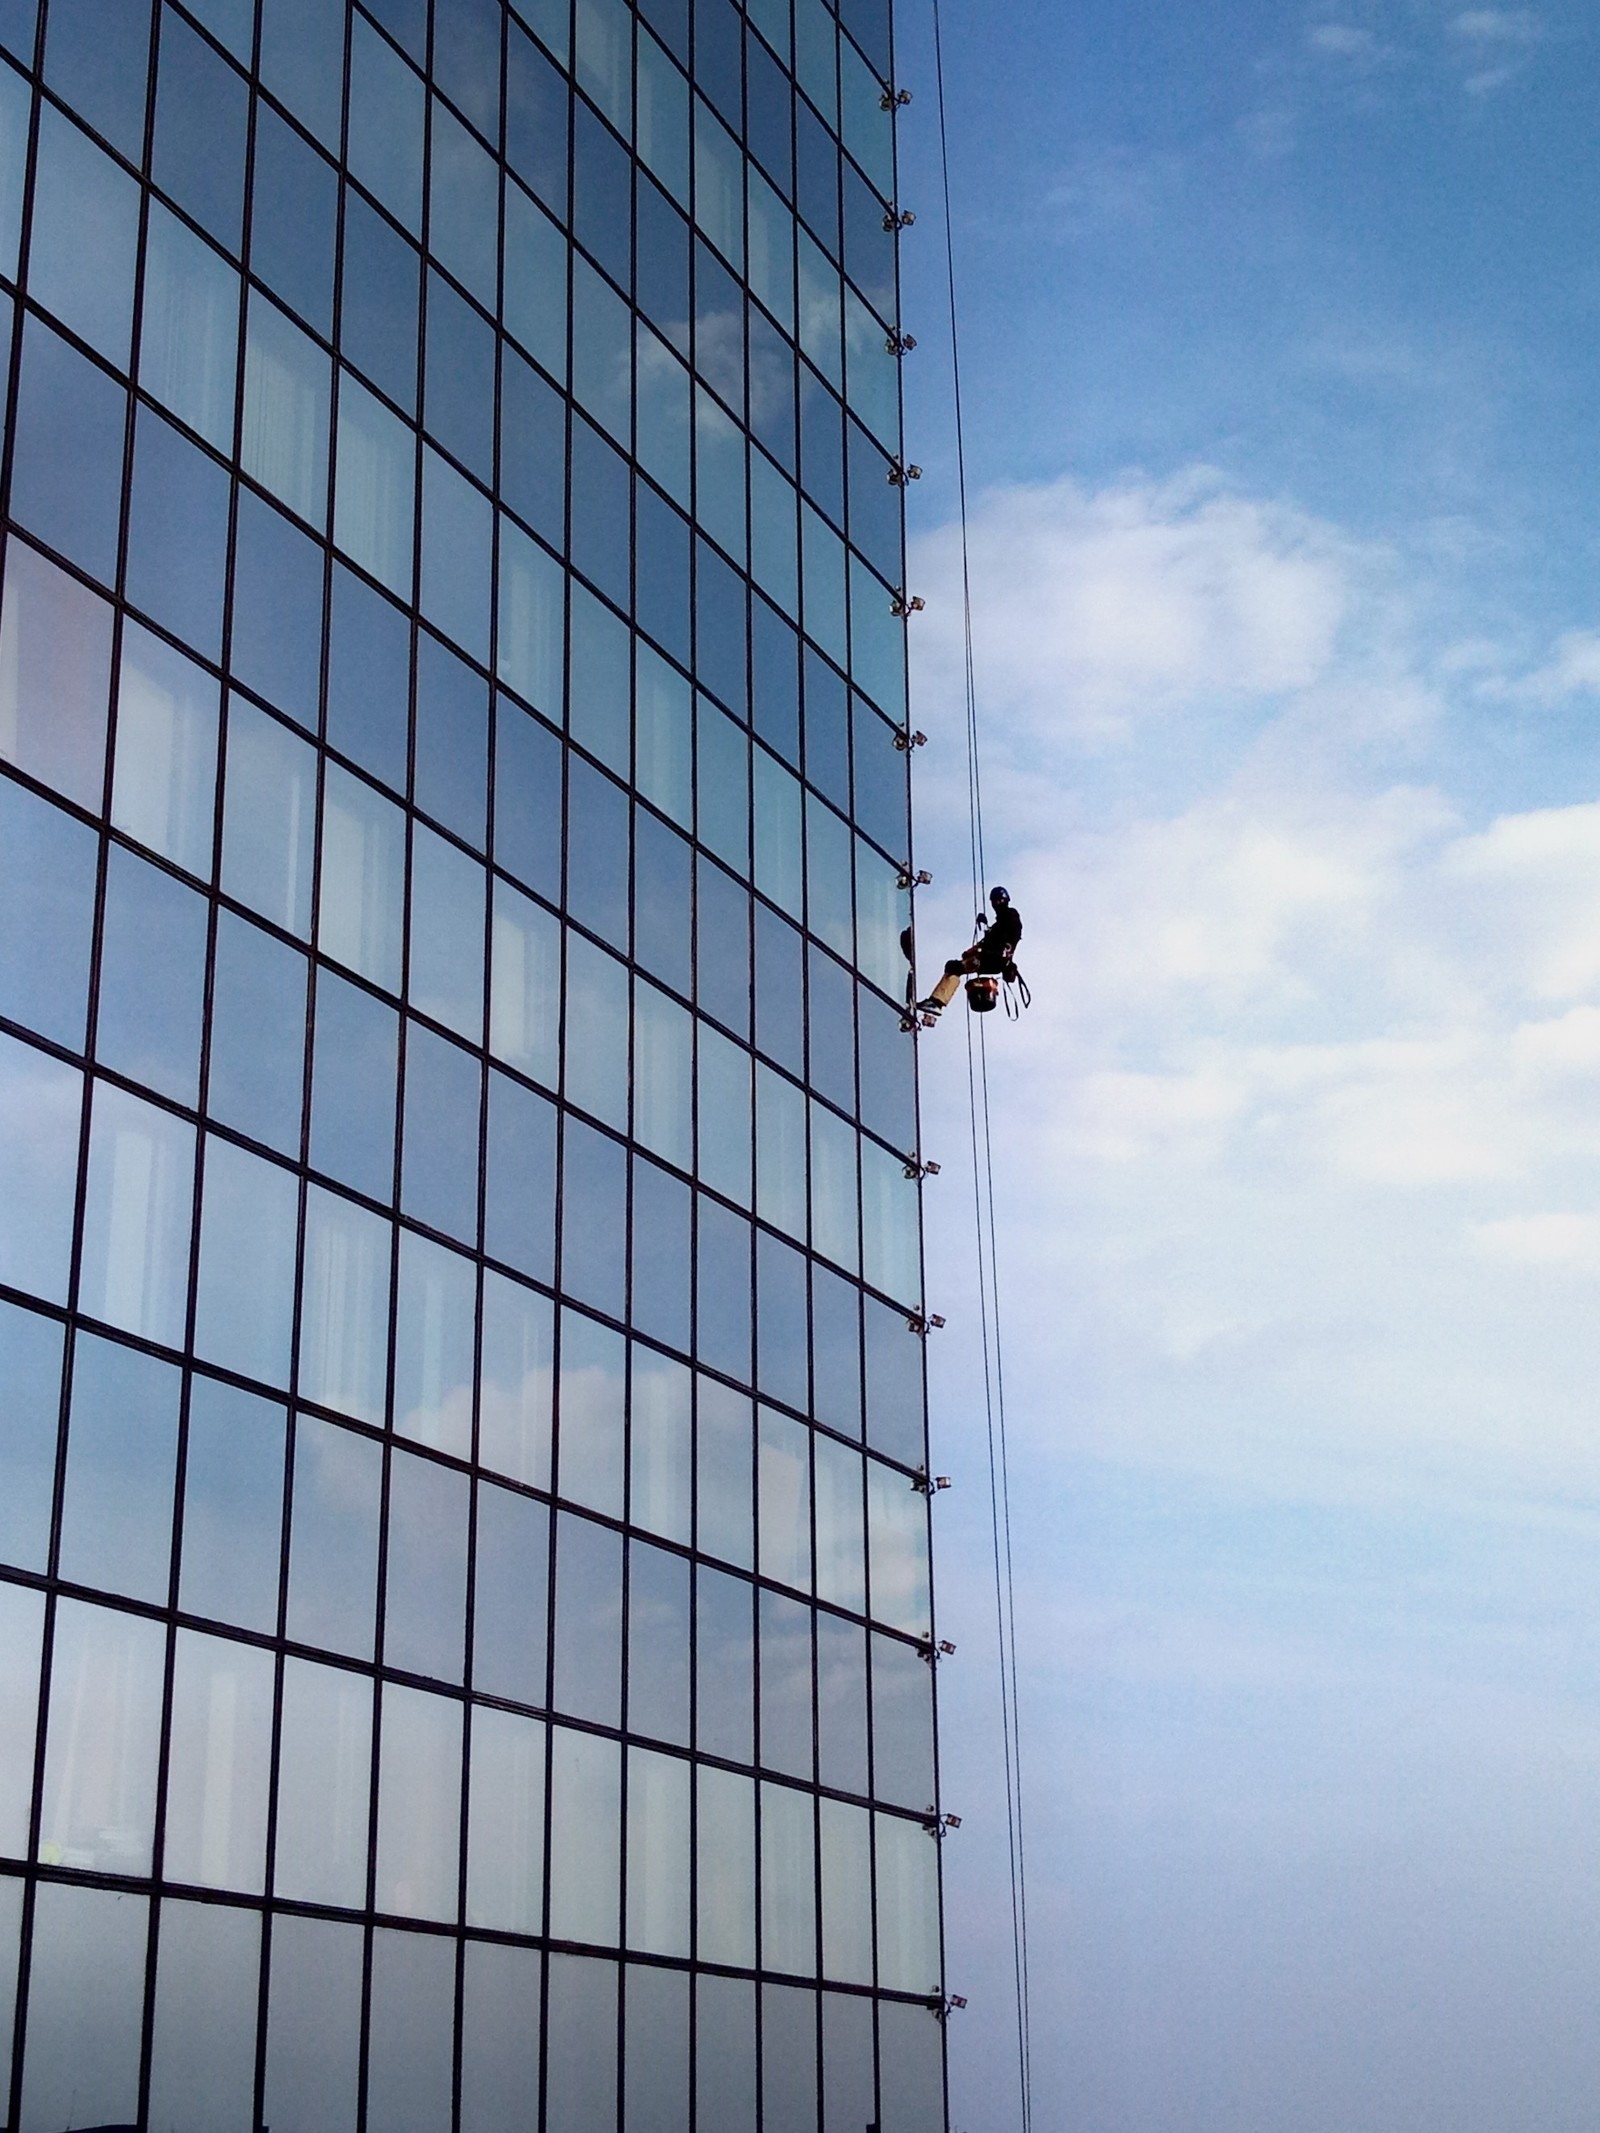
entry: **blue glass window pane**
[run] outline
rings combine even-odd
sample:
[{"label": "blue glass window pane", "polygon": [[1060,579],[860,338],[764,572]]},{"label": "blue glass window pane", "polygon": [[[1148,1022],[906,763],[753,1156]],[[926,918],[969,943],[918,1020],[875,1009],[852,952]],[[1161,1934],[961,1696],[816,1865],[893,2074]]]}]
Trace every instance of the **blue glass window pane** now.
[{"label": "blue glass window pane", "polygon": [[820,1262],[812,1262],[812,1300],[811,1307],[813,1411],[817,1420],[848,1436],[859,1439],[861,1429],[860,1293]]},{"label": "blue glass window pane", "polygon": [[840,19],[861,46],[871,64],[881,76],[887,77],[889,65],[890,9],[887,0],[841,0]]},{"label": "blue glass window pane", "polygon": [[276,925],[304,939],[310,931],[317,758],[309,744],[287,726],[235,693],[229,703],[223,837],[222,884],[224,890]]},{"label": "blue glass window pane", "polygon": [[687,522],[644,481],[636,484],[637,514],[635,538],[636,584],[636,613],[639,625],[683,665],[690,662],[690,530]]},{"label": "blue glass window pane", "polygon": [[408,990],[412,1009],[442,1023],[472,1043],[482,1044],[484,1031],[486,879],[483,867],[419,821],[413,828]]},{"label": "blue glass window pane", "polygon": [[805,708],[804,715],[805,771],[808,780],[841,809],[849,811],[849,731],[847,690],[837,672],[808,647],[805,656]]},{"label": "blue glass window pane", "polygon": [[493,479],[495,338],[491,324],[435,272],[428,279],[424,423],[431,435],[486,483]]},{"label": "blue glass window pane", "polygon": [[844,230],[844,263],[852,281],[885,321],[896,316],[896,239],[893,231],[886,228],[882,201],[848,161],[844,166],[843,208]]},{"label": "blue glass window pane", "polygon": [[804,99],[798,99],[795,106],[796,194],[799,211],[830,256],[837,256],[839,249],[840,194],[838,149],[832,137]]},{"label": "blue glass window pane", "polygon": [[421,259],[413,247],[358,195],[346,191],[340,342],[342,355],[407,412],[416,413]]},{"label": "blue glass window pane", "polygon": [[898,1013],[861,991],[858,1020],[862,1119],[867,1126],[897,1149],[910,1151],[916,1142],[914,1065]]},{"label": "blue glass window pane", "polygon": [[348,158],[351,173],[415,236],[421,232],[425,91],[422,81],[393,48],[357,14],[352,25],[350,64]]},{"label": "blue glass window pane", "polygon": [[856,823],[893,857],[903,854],[909,849],[909,797],[907,752],[895,746],[895,730],[858,696],[853,705],[853,774]]},{"label": "blue glass window pane", "polygon": [[9,779],[0,780],[0,1013],[80,1052],[84,1043],[98,839],[95,832]]},{"label": "blue glass window pane", "polygon": [[503,294],[503,323],[555,379],[567,376],[567,267],[573,254],[562,232],[519,186],[506,189],[506,290]]},{"label": "blue glass window pane", "polygon": [[36,42],[38,0],[0,0],[0,44],[31,66]]},{"label": "blue glass window pane", "polygon": [[441,631],[486,665],[489,655],[490,593],[493,576],[493,513],[489,500],[434,451],[425,450],[423,457],[423,533],[420,609]]},{"label": "blue glass window pane", "polygon": [[686,1183],[639,1157],[634,1158],[633,1253],[630,1321],[639,1332],[685,1354],[690,1347],[690,1298],[692,1259],[690,1244],[691,1193]]},{"label": "blue glass window pane", "polygon": [[212,659],[220,657],[230,487],[227,472],[148,409],[139,410],[130,506],[127,593],[129,599],[183,640]]},{"label": "blue glass window pane", "polygon": [[872,1447],[912,1467],[924,1466],[926,1455],[923,1389],[923,1357],[921,1341],[907,1330],[905,1314],[869,1297],[864,1299],[866,1346],[866,1438]]},{"label": "blue glass window pane", "polygon": [[[575,398],[622,444],[629,440],[632,414],[630,356],[635,330],[632,313],[607,282],[579,255],[574,255],[572,266],[572,387]],[[537,346],[532,351],[544,361]]]},{"label": "blue glass window pane", "polygon": [[507,75],[506,154],[510,165],[564,222],[566,217],[569,158],[568,150],[570,93],[566,79],[537,44],[513,21],[508,28]]},{"label": "blue glass window pane", "polygon": [[491,1070],[489,1081],[488,1142],[484,1251],[534,1279],[550,1283],[553,1277],[556,1113],[554,1105],[500,1073]]},{"label": "blue glass window pane", "polygon": [[321,655],[323,552],[291,520],[242,487],[238,494],[230,658],[235,677],[312,731],[316,727]]},{"label": "blue glass window pane", "polygon": [[692,985],[692,849],[686,840],[644,808],[635,810],[634,881],[635,934],[634,951],[639,963],[687,998]]},{"label": "blue glass window pane", "polygon": [[115,573],[125,418],[125,392],[36,319],[28,320],[24,334],[10,503],[15,517],[103,583],[112,583]]},{"label": "blue glass window pane", "polygon": [[[731,409],[742,413],[744,405],[744,302],[739,284],[703,241],[695,242],[695,364],[697,370]],[[730,441],[729,458],[734,452]]]},{"label": "blue glass window pane", "polygon": [[798,1077],[804,1073],[805,1005],[803,985],[803,942],[798,930],[759,902],[756,908],[755,987],[755,1035],[758,1048]]},{"label": "blue glass window pane", "polygon": [[29,264],[29,293],[122,370],[129,364],[140,196],[135,182],[79,128],[47,105],[41,115]]},{"label": "blue glass window pane", "polygon": [[15,1040],[0,1034],[0,1281],[56,1302],[65,1301],[77,1165],[82,1074]]},{"label": "blue glass window pane", "polygon": [[392,1198],[395,1160],[394,1136],[398,1046],[398,1017],[392,1008],[331,972],[319,970],[312,1082],[311,1163],[356,1190],[386,1203]]},{"label": "blue glass window pane", "polygon": [[384,1664],[441,1680],[460,1682],[464,1671],[469,1478],[420,1456],[396,1450],[391,1461],[383,1654]]},{"label": "blue glass window pane", "polygon": [[751,1377],[752,1292],[750,1223],[702,1194],[698,1198],[696,1348],[699,1359],[706,1366],[748,1383]]},{"label": "blue glass window pane", "polygon": [[748,315],[748,346],[750,421],[754,434],[792,475],[796,472],[796,401],[794,353],[789,343],[753,305]]},{"label": "blue glass window pane", "polygon": [[326,514],[331,373],[329,360],[319,346],[271,302],[254,292],[248,307],[241,464],[246,472],[312,525],[321,529]]},{"label": "blue glass window pane", "polygon": [[[445,107],[435,101],[432,116],[428,250],[483,304],[493,312],[498,300],[499,168],[491,156]],[[435,51],[441,50],[436,26]]]},{"label": "blue glass window pane", "polygon": [[622,1537],[588,1519],[561,1512],[556,1521],[555,1658],[551,1705],[560,1712],[614,1726],[620,1723],[622,1647]]},{"label": "blue glass window pane", "polygon": [[0,1560],[27,1570],[42,1571],[46,1566],[58,1431],[63,1340],[59,1323],[8,1304],[0,1305],[0,1379],[8,1389],[0,1408],[0,1456],[8,1480],[0,1498]]},{"label": "blue glass window pane", "polygon": [[45,59],[45,78],[63,99],[131,160],[138,161],[142,155],[150,33],[150,0],[57,0],[48,17]]},{"label": "blue glass window pane", "polygon": [[816,1615],[818,1719],[818,1774],[821,1784],[863,1795],[868,1791],[868,1729],[865,1631],[820,1611]]},{"label": "blue glass window pane", "polygon": [[636,182],[637,240],[635,294],[639,307],[669,342],[686,354],[689,348],[690,292],[690,231],[688,221],[671,200],[640,170]]},{"label": "blue glass window pane", "polygon": [[700,1565],[696,1577],[697,1749],[704,1754],[748,1764],[754,1760],[754,1592],[748,1582]]},{"label": "blue glass window pane", "polygon": [[566,403],[537,370],[508,345],[503,348],[500,411],[500,500],[557,548],[565,546],[566,484]]},{"label": "blue glass window pane", "polygon": [[537,1707],[545,1704],[550,1512],[545,1503],[488,1483],[479,1483],[473,1638],[473,1689]]},{"label": "blue glass window pane", "polygon": [[418,641],[414,762],[414,798],[417,805],[480,850],[485,843],[487,800],[488,692],[484,679],[424,631]]},{"label": "blue glass window pane", "polygon": [[763,1394],[805,1412],[809,1402],[807,1336],[806,1261],[802,1254],[765,1232],[758,1233],[757,1256],[758,1309],[758,1350],[757,1381]]},{"label": "blue glass window pane", "polygon": [[261,0],[260,63],[262,81],[325,146],[335,153],[339,146],[345,9],[320,0]]},{"label": "blue glass window pane", "polygon": [[402,612],[338,563],[333,574],[328,683],[327,742],[398,792],[405,792],[410,682],[410,625]]},{"label": "blue glass window pane", "polygon": [[799,642],[793,626],[761,598],[751,602],[752,632],[753,720],[756,732],[791,765],[799,766]]},{"label": "blue glass window pane", "polygon": [[746,597],[745,582],[702,537],[696,543],[695,632],[697,679],[742,718],[748,713]]},{"label": "blue glass window pane", "polygon": [[265,103],[258,106],[251,219],[251,270],[322,334],[331,335],[338,184],[336,171]]},{"label": "blue glass window pane", "polygon": [[669,48],[686,68],[689,64],[689,0],[643,0],[640,12],[657,31]]},{"label": "blue glass window pane", "polygon": [[495,777],[495,862],[554,903],[560,899],[562,849],[562,745],[556,733],[502,695],[497,703]]},{"label": "blue glass window pane", "polygon": [[191,0],[190,12],[236,57],[248,65],[251,55],[255,11],[253,0]]},{"label": "blue glass window pane", "polygon": [[408,1026],[405,1070],[404,1145],[401,1204],[405,1214],[470,1244],[477,1241],[478,1167],[482,1064],[471,1055],[413,1022]]},{"label": "blue glass window pane", "polygon": [[747,140],[751,151],[783,194],[788,195],[791,189],[793,144],[792,132],[794,101],[789,79],[760,42],[752,36],[746,43]]},{"label": "blue glass window pane", "polygon": [[[31,107],[31,87],[11,68],[0,74],[0,273],[16,279],[18,265]],[[16,6],[16,0],[4,0],[0,7],[0,44],[8,40],[7,8]],[[31,20],[28,52],[31,65]]]},{"label": "blue glass window pane", "polygon": [[689,1740],[690,1694],[690,1564],[685,1558],[635,1540],[629,1550],[628,1697],[627,1731],[687,1747]]},{"label": "blue glass window pane", "polygon": [[812,1687],[812,1612],[803,1603],[763,1589],[758,1595],[760,1644],[759,1756],[761,1766],[810,1780],[813,1766]]},{"label": "blue glass window pane", "polygon": [[568,576],[552,555],[503,514],[499,520],[499,625],[497,668],[500,678],[557,723],[561,721],[565,677],[564,628]]},{"label": "blue glass window pane", "polygon": [[696,971],[698,1007],[744,1038],[749,1034],[751,1009],[750,898],[747,890],[702,855],[697,866]]},{"label": "blue glass window pane", "polygon": [[812,945],[809,958],[809,995],[808,1002],[809,1078],[813,1087],[847,1112],[855,1109],[855,1048],[853,1022],[853,985],[847,970]]},{"label": "blue glass window pane", "polygon": [[[298,1157],[300,1151],[307,971],[305,956],[229,911],[218,913],[212,998],[207,1108],[213,1117],[289,1156]],[[327,986],[343,983],[330,977]]]},{"label": "blue glass window pane", "polygon": [[219,688],[211,675],[139,626],[125,627],[118,692],[116,754],[112,794],[112,823],[192,874],[209,879],[215,838],[215,800],[219,729]]},{"label": "blue glass window pane", "polygon": [[749,872],[750,822],[750,748],[745,731],[726,717],[708,697],[699,696],[696,705],[696,830],[699,840],[743,876]]},{"label": "blue glass window pane", "polygon": [[367,10],[389,30],[396,40],[419,65],[426,63],[428,20],[428,0],[372,0]]},{"label": "blue glass window pane", "polygon": [[[568,725],[570,736],[624,778],[630,769],[630,642],[622,620],[577,583],[571,584],[571,639]],[[619,526],[626,528],[625,508]]]},{"label": "blue glass window pane", "polygon": [[632,164],[621,143],[584,102],[575,106],[573,233],[613,279],[625,287],[630,281],[632,230]]},{"label": "blue glass window pane", "polygon": [[165,1604],[169,1583],[181,1372],[176,1367],[106,1340],[80,1333],[76,1342],[59,1573],[69,1580]]},{"label": "blue glass window pane", "polygon": [[240,1374],[281,1387],[290,1381],[299,1191],[295,1174],[214,1135],[207,1136],[194,1339],[196,1354]]},{"label": "blue glass window pane", "polygon": [[844,524],[844,454],[843,413],[839,403],[806,364],[800,365],[800,461],[802,482],[807,496],[839,526]]},{"label": "blue glass window pane", "polygon": [[296,1419],[287,1626],[290,1638],[362,1658],[371,1658],[375,1619],[382,1450],[378,1442],[303,1413]]},{"label": "blue glass window pane", "polygon": [[568,764],[567,907],[570,915],[626,953],[628,942],[628,889],[629,807],[626,793],[611,780],[573,755]]},{"label": "blue glass window pane", "polygon": [[140,385],[218,450],[231,455],[234,437],[240,290],[239,273],[159,202],[152,203],[147,241],[139,359]]},{"label": "blue glass window pane", "polygon": [[197,1095],[206,949],[207,905],[204,898],[162,870],[113,845],[108,857],[106,903],[95,1041],[98,1061],[178,1101],[193,1104]]},{"label": "blue glass window pane", "polygon": [[563,1292],[621,1321],[625,1313],[627,1156],[622,1145],[569,1115],[565,1125],[563,1148],[563,1209],[561,1285]]},{"label": "blue glass window pane", "polygon": [[334,537],[339,546],[398,596],[408,600],[412,589],[415,536],[415,434],[406,423],[348,372],[343,372],[339,398]]},{"label": "blue glass window pane", "polygon": [[497,0],[434,0],[434,67],[437,84],[492,143],[498,139],[502,9]]},{"label": "blue glass window pane", "polygon": [[579,415],[572,423],[571,522],[570,551],[572,562],[621,609],[630,606],[630,472],[627,460]]},{"label": "blue glass window pane", "polygon": [[152,171],[156,183],[235,255],[241,248],[249,91],[243,78],[178,17],[164,10],[160,48]]}]

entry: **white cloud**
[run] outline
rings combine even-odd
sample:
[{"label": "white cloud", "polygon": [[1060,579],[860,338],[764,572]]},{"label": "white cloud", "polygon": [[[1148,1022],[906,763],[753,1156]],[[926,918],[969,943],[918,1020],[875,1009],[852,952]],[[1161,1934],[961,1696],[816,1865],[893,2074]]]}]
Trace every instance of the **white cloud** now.
[{"label": "white cloud", "polygon": [[[1201,468],[1167,484],[1134,479],[1091,495],[1067,480],[980,498],[970,526],[978,645],[987,685],[1003,715],[1024,714],[1043,737],[1101,743],[1202,693],[1252,700],[1308,685],[1327,669],[1345,607],[1353,550],[1326,527],[1284,506],[1236,495],[1212,472]],[[960,628],[958,535],[949,527],[922,543],[918,576],[938,588],[924,634],[936,666],[954,653]]]},{"label": "white cloud", "polygon": [[[1039,1458],[1063,1427],[1077,1447],[1338,1494],[1363,1472],[1429,1491],[1551,1476],[1600,1488],[1590,1394],[1600,1323],[1581,1277],[1600,1262],[1600,805],[1586,800],[1473,822],[1427,777],[1428,745],[1489,687],[1513,688],[1487,645],[1430,666],[1397,564],[1282,503],[1247,497],[1202,474],[1087,492],[1066,483],[993,493],[975,512],[973,557],[991,858],[1023,909],[1032,1014],[989,1040],[1007,1265],[1013,1270],[1013,1367]],[[925,725],[950,698],[952,535],[923,543],[916,577],[946,600],[946,618],[919,644]],[[925,1145],[946,1158],[964,1136],[958,1031],[944,1029],[925,1048]],[[961,780],[936,747],[920,765],[924,822],[961,849]],[[937,1305],[962,1324],[960,1215],[934,1200]],[[1574,633],[1535,672],[1587,689],[1589,635]],[[965,887],[918,918],[924,943],[965,933]]]},{"label": "white cloud", "polygon": [[1540,17],[1530,10],[1473,9],[1457,14],[1450,23],[1451,32],[1463,41],[1480,46],[1511,45],[1525,46],[1540,41],[1545,31]]},{"label": "white cloud", "polygon": [[1308,42],[1314,51],[1336,56],[1363,59],[1377,56],[1381,48],[1370,29],[1341,23],[1327,23],[1313,26],[1308,34]]}]

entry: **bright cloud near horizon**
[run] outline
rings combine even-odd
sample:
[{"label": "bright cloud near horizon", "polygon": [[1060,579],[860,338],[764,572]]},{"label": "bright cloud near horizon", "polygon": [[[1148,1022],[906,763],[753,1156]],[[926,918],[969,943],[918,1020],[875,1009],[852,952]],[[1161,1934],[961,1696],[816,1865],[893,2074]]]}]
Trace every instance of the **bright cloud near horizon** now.
[{"label": "bright cloud near horizon", "polygon": [[[990,1033],[1021,1612],[1037,2133],[1505,2133],[1588,2133],[1600,2072],[1600,1299],[1600,573],[1592,503],[1600,420],[1591,353],[1600,279],[1587,254],[1597,30],[1574,8],[1473,10],[1379,0],[1341,11],[1048,9],[1030,0],[1013,20],[946,9],[969,457],[971,565],[990,865],[1023,909],[1030,1015]],[[953,1015],[924,1042],[924,1145],[946,1168],[928,1192],[936,1450],[960,1484],[938,1507],[944,1625],[962,1651],[944,1670],[946,1799],[965,1819],[945,1850],[951,1985],[973,2003],[952,2029],[953,2127],[986,2133],[1017,2123],[1007,2089],[1009,1934],[969,1208],[964,1208],[965,1035]],[[933,234],[906,293],[928,362],[909,378],[912,455],[926,463],[907,581],[929,601],[915,628],[920,857],[939,876],[917,919],[925,964],[960,946],[969,929],[959,585]],[[910,169],[931,193],[931,117]]]}]

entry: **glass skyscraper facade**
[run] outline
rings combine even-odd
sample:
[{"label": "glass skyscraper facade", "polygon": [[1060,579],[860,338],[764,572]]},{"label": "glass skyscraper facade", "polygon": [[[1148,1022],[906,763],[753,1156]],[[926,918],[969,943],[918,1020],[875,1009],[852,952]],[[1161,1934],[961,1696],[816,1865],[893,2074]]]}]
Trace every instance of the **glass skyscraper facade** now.
[{"label": "glass skyscraper facade", "polygon": [[6,360],[0,583],[0,2121],[27,2133],[91,2126],[208,2133],[938,2133],[945,2119],[914,1039],[902,1031],[910,853],[903,622],[893,75],[887,0],[286,0],[0,0],[0,299]]}]

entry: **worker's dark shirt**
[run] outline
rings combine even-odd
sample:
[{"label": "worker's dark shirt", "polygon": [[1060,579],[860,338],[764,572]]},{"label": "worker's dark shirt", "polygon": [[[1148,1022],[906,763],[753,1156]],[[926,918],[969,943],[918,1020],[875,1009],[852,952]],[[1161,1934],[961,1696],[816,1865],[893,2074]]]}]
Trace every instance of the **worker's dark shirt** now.
[{"label": "worker's dark shirt", "polygon": [[1011,960],[1023,930],[1021,918],[1015,907],[1008,905],[999,912],[978,943],[978,970],[986,974],[1000,974]]}]

